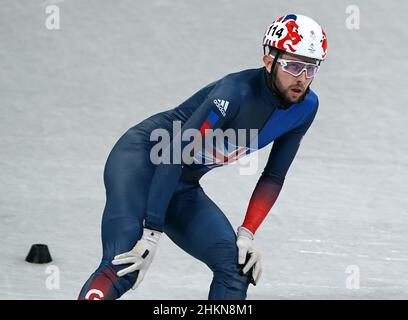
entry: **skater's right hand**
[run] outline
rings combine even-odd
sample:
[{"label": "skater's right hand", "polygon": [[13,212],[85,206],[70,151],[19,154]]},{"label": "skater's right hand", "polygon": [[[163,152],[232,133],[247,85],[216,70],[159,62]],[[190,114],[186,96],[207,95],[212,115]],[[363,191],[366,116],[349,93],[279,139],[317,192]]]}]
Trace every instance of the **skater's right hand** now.
[{"label": "skater's right hand", "polygon": [[117,255],[112,262],[113,265],[132,264],[132,265],[126,268],[119,271],[117,275],[121,277],[129,273],[139,270],[138,276],[136,282],[133,287],[133,289],[137,288],[143,279],[150,265],[156,250],[157,244],[161,236],[161,232],[154,230],[144,228],[142,238],[137,242],[135,246],[131,251]]},{"label": "skater's right hand", "polygon": [[[260,252],[256,250],[253,246],[253,242],[254,236],[251,231],[244,227],[240,226],[237,233],[237,242],[236,242],[238,249],[238,261],[239,265],[243,266],[241,270],[242,273],[245,274],[252,268],[252,275],[251,284],[256,285],[260,278],[262,272],[261,261],[261,256]],[[249,258],[247,261],[247,257]]]}]

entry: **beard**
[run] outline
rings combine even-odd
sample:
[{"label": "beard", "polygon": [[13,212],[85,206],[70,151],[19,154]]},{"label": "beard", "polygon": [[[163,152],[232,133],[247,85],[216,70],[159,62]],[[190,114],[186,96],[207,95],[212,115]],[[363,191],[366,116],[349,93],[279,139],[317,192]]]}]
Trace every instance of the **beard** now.
[{"label": "beard", "polygon": [[[279,108],[287,109],[293,104],[301,102],[309,91],[309,87],[305,88],[299,84],[292,85],[287,88],[283,90],[280,83],[276,79],[274,75],[273,77],[273,72],[266,71],[266,78],[268,86],[271,90],[277,94],[282,102],[282,106]],[[295,95],[292,90],[300,90],[302,93],[298,95]],[[274,70],[274,71],[276,75],[276,70]]]},{"label": "beard", "polygon": [[286,103],[288,103],[292,104],[297,103],[303,100],[308,90],[300,86],[295,85],[289,87],[284,90],[280,90],[282,96]]}]

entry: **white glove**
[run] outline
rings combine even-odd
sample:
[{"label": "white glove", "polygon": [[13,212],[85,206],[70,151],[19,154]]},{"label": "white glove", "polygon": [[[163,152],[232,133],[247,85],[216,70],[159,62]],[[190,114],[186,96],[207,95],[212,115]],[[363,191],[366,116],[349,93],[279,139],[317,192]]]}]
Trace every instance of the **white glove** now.
[{"label": "white glove", "polygon": [[121,277],[129,273],[139,270],[137,280],[132,289],[136,289],[143,279],[147,270],[149,267],[154,256],[156,250],[157,244],[161,236],[161,232],[154,230],[144,228],[142,238],[137,242],[135,246],[131,251],[115,256],[112,265],[132,264],[132,265],[118,272],[117,275]]},{"label": "white glove", "polygon": [[[238,254],[238,264],[243,265],[242,272],[245,275],[253,266],[252,272],[252,276],[251,283],[255,286],[258,282],[262,273],[261,260],[261,256],[260,252],[256,250],[253,246],[253,242],[254,236],[252,232],[244,227],[240,226],[237,232],[237,241],[236,243],[239,251]],[[248,254],[250,259],[246,262]]]}]

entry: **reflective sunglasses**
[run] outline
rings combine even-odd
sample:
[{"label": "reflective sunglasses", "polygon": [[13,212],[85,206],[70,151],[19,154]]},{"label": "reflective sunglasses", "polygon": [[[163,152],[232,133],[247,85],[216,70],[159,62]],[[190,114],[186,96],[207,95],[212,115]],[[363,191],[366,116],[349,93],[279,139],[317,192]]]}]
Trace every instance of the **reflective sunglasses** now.
[{"label": "reflective sunglasses", "polygon": [[[300,61],[292,60],[288,60],[279,58],[277,61],[282,67],[283,70],[293,76],[297,77],[302,74],[303,71],[306,70],[306,78],[310,79],[314,77],[317,73],[319,69],[319,65],[311,63],[307,63]],[[273,57],[275,56],[270,56]]]}]

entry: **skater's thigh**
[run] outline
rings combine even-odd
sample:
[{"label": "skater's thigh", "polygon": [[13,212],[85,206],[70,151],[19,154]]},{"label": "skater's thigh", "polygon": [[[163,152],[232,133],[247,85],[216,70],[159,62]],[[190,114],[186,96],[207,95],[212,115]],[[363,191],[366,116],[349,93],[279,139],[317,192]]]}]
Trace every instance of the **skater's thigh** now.
[{"label": "skater's thigh", "polygon": [[104,179],[106,191],[106,202],[102,219],[102,239],[104,251],[104,257],[112,258],[114,255],[128,251],[132,248],[141,235],[143,222],[146,214],[146,206],[150,182],[154,173],[155,167],[150,159],[149,144],[133,132],[129,132],[122,136],[115,145],[110,154],[106,163],[104,173]]},{"label": "skater's thigh", "polygon": [[155,167],[150,158],[150,144],[137,136],[128,133],[121,137],[112,150],[105,165],[104,176],[107,203],[104,215],[104,219],[110,219],[122,216],[128,217],[129,214],[138,215],[144,213],[146,206],[150,183],[154,173]]},{"label": "skater's thigh", "polygon": [[214,253],[219,248],[228,250],[235,247],[236,236],[233,228],[227,218],[221,210],[204,192],[201,187],[197,187],[184,192],[176,194],[173,198],[167,213],[166,222],[164,230],[171,240],[188,253],[209,265],[213,264],[212,258],[214,257]]},{"label": "skater's thigh", "polygon": [[111,219],[107,221],[102,221],[102,233],[103,255],[103,260],[107,260],[110,262],[116,255],[130,251],[136,244],[136,243],[141,237],[142,233],[143,225],[139,219],[130,217],[118,217],[120,218]]}]

